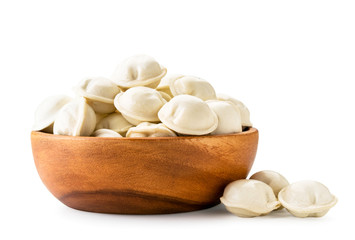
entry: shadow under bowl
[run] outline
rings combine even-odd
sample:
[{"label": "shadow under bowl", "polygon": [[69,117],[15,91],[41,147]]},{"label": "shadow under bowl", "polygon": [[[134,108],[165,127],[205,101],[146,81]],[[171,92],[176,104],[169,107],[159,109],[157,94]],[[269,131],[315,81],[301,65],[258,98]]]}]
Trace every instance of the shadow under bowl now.
[{"label": "shadow under bowl", "polygon": [[31,136],[32,150],[35,163],[40,178],[51,193],[64,204],[75,209],[93,212],[128,214],[159,214],[185,212],[208,208],[218,204],[225,186],[234,180],[246,178],[251,168],[255,158],[258,142],[258,130],[253,127],[241,133],[224,135],[145,138],[112,138],[64,136],[32,131]]}]

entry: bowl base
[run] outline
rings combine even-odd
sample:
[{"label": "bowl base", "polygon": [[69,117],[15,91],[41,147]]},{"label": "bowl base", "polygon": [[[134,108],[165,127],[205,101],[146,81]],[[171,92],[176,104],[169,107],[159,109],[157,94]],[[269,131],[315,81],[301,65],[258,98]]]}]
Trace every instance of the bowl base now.
[{"label": "bowl base", "polygon": [[84,211],[100,213],[123,214],[134,214],[138,215],[157,214],[166,214],[188,212],[210,208],[220,203],[220,201],[209,203],[204,203],[194,202],[186,200],[173,198],[166,196],[153,195],[129,191],[122,191],[101,190],[103,191],[83,192],[73,192],[64,196],[59,199],[62,203],[71,208]]}]

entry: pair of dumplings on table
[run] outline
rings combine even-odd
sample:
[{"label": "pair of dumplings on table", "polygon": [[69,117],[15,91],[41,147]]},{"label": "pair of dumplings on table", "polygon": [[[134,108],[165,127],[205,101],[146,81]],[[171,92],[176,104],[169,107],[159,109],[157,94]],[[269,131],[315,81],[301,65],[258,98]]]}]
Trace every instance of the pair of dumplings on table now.
[{"label": "pair of dumplings on table", "polygon": [[187,135],[225,134],[242,132],[244,127],[251,127],[249,111],[242,102],[225,95],[217,95],[211,84],[204,80],[193,76],[177,75],[166,75],[167,70],[151,57],[144,55],[137,55],[127,59],[120,64],[110,79],[100,77],[85,79],[75,88],[76,99],[63,95],[53,96],[45,99],[36,110],[34,130],[63,135],[80,136],[119,137],[123,136],[130,137],[149,137]]}]

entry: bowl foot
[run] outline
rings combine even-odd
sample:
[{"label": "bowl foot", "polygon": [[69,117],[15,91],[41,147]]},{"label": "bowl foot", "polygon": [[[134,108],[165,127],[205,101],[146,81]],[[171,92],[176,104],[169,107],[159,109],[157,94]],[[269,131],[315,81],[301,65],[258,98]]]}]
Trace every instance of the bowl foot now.
[{"label": "bowl foot", "polygon": [[124,214],[165,214],[187,212],[209,208],[219,204],[219,200],[207,203],[196,202],[189,200],[174,198],[174,197],[149,194],[135,191],[99,190],[101,191],[83,192],[73,192],[59,198],[60,201],[69,207],[79,210],[101,213]]}]

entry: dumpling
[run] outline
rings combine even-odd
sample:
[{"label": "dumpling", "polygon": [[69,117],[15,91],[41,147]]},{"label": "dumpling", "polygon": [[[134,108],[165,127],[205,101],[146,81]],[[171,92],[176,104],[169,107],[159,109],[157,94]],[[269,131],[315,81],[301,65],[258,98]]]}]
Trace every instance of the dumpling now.
[{"label": "dumpling", "polygon": [[62,107],[71,101],[72,101],[72,98],[68,96],[64,95],[54,95],[56,96],[51,96],[46,98],[37,108],[35,112],[35,115],[34,124],[32,128],[34,131],[41,131],[49,133],[53,133],[53,124],[58,113]]},{"label": "dumpling", "polygon": [[224,191],[223,197],[220,198],[221,202],[224,204],[228,211],[238,216],[243,217],[253,217],[267,214],[276,209],[280,206],[280,202],[276,198],[270,186],[262,182],[257,180],[253,180],[241,179],[228,184]]},{"label": "dumpling", "polygon": [[185,75],[179,74],[167,74],[166,76],[162,78],[159,84],[156,89],[156,90],[164,92],[168,94],[172,99],[173,95],[170,89],[170,83],[175,80],[184,76]]},{"label": "dumpling", "polygon": [[95,113],[96,115],[96,123],[98,123],[104,118],[108,116],[109,114],[104,113],[106,114],[102,113]]},{"label": "dumpling", "polygon": [[289,183],[287,179],[279,173],[274,171],[268,170],[264,170],[255,173],[249,178],[261,181],[267,184],[272,188],[275,195],[277,198],[279,191],[280,193],[281,189],[289,185]]},{"label": "dumpling", "polygon": [[116,83],[119,87],[125,90],[132,87],[140,86],[144,86],[152,88],[156,88],[159,84],[161,79],[166,75],[167,70],[163,67],[153,58],[149,56],[145,55],[136,55],[128,58],[123,61],[119,65],[112,76],[112,81]]},{"label": "dumpling", "polygon": [[120,134],[112,130],[108,129],[99,129],[95,131],[94,131],[92,135],[94,137],[123,137]]},{"label": "dumpling", "polygon": [[117,109],[123,116],[127,121],[134,125],[137,125],[142,122],[159,122],[158,113],[162,106],[167,102],[162,96],[159,92],[154,89],[146,87],[133,87],[124,92],[117,95],[114,100],[114,104]]},{"label": "dumpling", "polygon": [[95,128],[96,122],[96,116],[94,110],[89,106],[84,98],[81,97],[71,102],[70,102],[61,108],[55,120],[53,130],[54,134],[76,136],[90,136],[93,132]]},{"label": "dumpling", "polygon": [[111,113],[115,111],[115,108],[113,104],[113,100],[116,95],[121,92],[118,86],[110,80],[106,78],[100,77],[95,78],[91,78],[85,79],[79,83],[79,84],[75,89],[77,96],[81,96],[86,98],[89,105],[93,108],[96,113]]},{"label": "dumpling", "polygon": [[161,95],[167,102],[171,100],[172,98],[170,95],[165,92],[161,91],[158,91]]},{"label": "dumpling", "polygon": [[109,129],[121,134],[122,135],[123,135],[127,132],[129,128],[133,127],[133,125],[126,120],[122,115],[121,113],[116,112],[111,114],[110,114],[102,119],[96,124],[96,128],[94,129]]},{"label": "dumpling", "polygon": [[218,120],[217,116],[207,104],[207,103],[200,99],[194,96],[188,95],[178,95],[173,98],[160,109],[158,116],[161,122],[169,128],[176,132],[181,134],[192,135],[202,135],[210,133],[216,129],[218,125]]},{"label": "dumpling", "polygon": [[129,129],[126,135],[126,137],[176,137],[176,134],[171,130],[161,123],[157,124],[147,122],[143,122],[138,125]]},{"label": "dumpling", "polygon": [[245,127],[252,127],[252,124],[250,120],[250,113],[247,107],[240,101],[229,96],[225,94],[217,94],[217,99],[220,100],[225,101],[229,101],[236,105],[239,109],[241,114],[242,126]]},{"label": "dumpling", "polygon": [[297,217],[320,217],[325,215],[337,202],[337,198],[329,192],[328,188],[321,183],[315,181],[305,180],[290,184],[281,190],[278,195],[279,200],[284,207],[292,214]]},{"label": "dumpling", "polygon": [[184,77],[180,77],[173,79],[170,83],[170,89],[173,95],[173,96],[184,95],[182,94],[191,95],[197,97],[203,100],[207,100],[216,99],[216,94],[214,89],[210,83],[200,78],[192,76],[182,76]]},{"label": "dumpling", "polygon": [[235,105],[231,103],[226,101],[212,100],[205,101],[209,106],[216,114],[218,118],[218,125],[216,129],[212,132],[211,131],[211,135],[222,134],[237,133],[242,132],[241,117],[240,110]]}]

